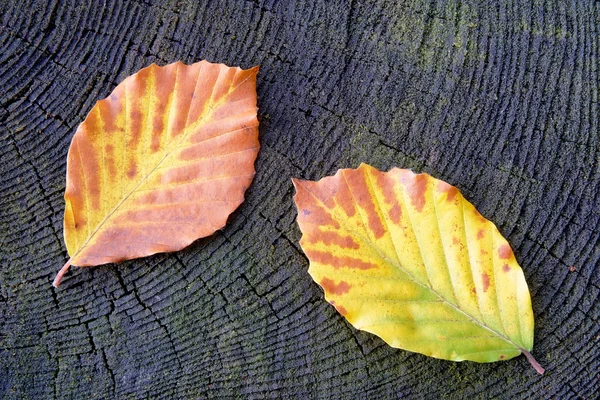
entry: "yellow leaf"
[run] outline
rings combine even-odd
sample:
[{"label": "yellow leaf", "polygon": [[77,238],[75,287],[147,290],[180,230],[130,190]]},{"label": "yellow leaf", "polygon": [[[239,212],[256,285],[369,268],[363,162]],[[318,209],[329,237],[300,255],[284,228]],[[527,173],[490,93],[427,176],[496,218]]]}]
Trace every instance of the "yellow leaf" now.
[{"label": "yellow leaf", "polygon": [[296,190],[295,200],[298,211],[298,223],[303,235],[300,243],[310,261],[309,274],[324,289],[326,298],[354,327],[376,334],[392,346],[447,360],[489,362],[508,359],[523,353],[540,374],[544,369],[531,357],[534,323],[529,291],[522,272],[509,245],[493,223],[482,217],[455,187],[425,174],[415,174],[408,170],[395,168],[386,173],[362,163],[359,169],[340,169],[335,176],[322,178],[319,182],[293,180]]},{"label": "yellow leaf", "polygon": [[200,237],[208,236],[225,225],[228,216],[244,200],[244,193],[254,177],[254,162],[259,148],[256,88],[257,66],[248,70],[202,61],[188,66],[180,62],[160,67],[154,64],[127,78],[117,86],[108,98],[97,102],[74,135],[68,155],[65,199],[64,236],[70,259],[60,271],[53,284],[57,287],[70,265],[91,266],[181,249]]}]

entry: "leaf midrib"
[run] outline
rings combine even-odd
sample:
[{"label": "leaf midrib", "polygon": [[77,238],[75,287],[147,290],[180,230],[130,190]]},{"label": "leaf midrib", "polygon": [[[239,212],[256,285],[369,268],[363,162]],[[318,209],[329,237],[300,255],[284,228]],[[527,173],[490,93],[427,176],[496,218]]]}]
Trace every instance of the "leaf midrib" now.
[{"label": "leaf midrib", "polygon": [[[195,123],[188,126],[184,129],[179,140],[174,145],[153,168],[148,174],[144,176],[136,186],[120,201],[117,204],[105,217],[90,234],[69,261],[75,259],[88,245],[91,240],[107,222],[129,198],[158,168],[173,152],[180,148],[180,144],[184,141],[191,132],[196,130],[201,127],[204,123],[228,98],[232,93],[244,84],[248,80],[255,74],[251,74],[245,78],[234,88],[230,88],[227,94],[223,95],[222,99],[213,106],[207,106],[207,112],[202,115]],[[180,68],[176,68],[176,74],[174,88],[176,87]],[[169,114],[173,107],[172,99],[169,108]],[[216,85],[216,83],[212,88],[211,97]],[[124,92],[127,93],[127,87]],[[191,109],[191,101],[189,106]],[[167,131],[165,126],[164,131]],[[217,82],[218,78],[214,81]]]},{"label": "leaf midrib", "polygon": [[[357,233],[344,222],[344,218],[338,218],[341,216],[334,209],[331,213],[335,214],[337,220],[345,227],[348,232],[352,232],[361,238],[363,242],[369,244],[371,248],[375,249],[376,253],[380,255],[381,259],[393,267],[400,269],[410,277],[412,282],[432,292],[446,304],[458,312],[477,325],[489,331],[501,339],[512,345],[523,353],[527,353],[527,350],[517,344],[504,334],[490,327],[484,322],[480,321],[463,310],[459,307],[448,300],[433,288],[422,283],[418,280],[407,270],[400,263],[396,264],[383,253],[379,249],[372,241],[370,238],[366,237],[361,233]],[[298,181],[307,192],[314,198],[315,198],[324,210],[329,210],[319,198],[300,181]],[[352,196],[356,207],[360,207],[353,197],[352,192],[348,185],[348,189]],[[391,233],[388,228],[388,233]],[[361,213],[358,209],[357,212]]]}]

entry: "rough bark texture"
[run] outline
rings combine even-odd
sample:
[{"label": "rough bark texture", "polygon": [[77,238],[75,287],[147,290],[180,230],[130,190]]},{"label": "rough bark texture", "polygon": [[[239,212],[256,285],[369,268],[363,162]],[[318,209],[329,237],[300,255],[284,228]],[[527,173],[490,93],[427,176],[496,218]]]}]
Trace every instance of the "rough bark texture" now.
[{"label": "rough bark texture", "polygon": [[[117,1],[5,0],[0,2],[0,264],[0,398],[203,398],[207,397],[274,398],[550,398],[595,398],[600,395],[600,267],[600,203],[599,74],[600,2],[574,2],[382,1]],[[396,166],[427,172],[459,187],[484,215],[494,221],[512,245],[529,282],[536,319],[534,355],[548,371],[540,377],[523,357],[493,364],[451,363],[388,347],[380,339],[352,328],[323,298],[323,293],[307,274],[307,260],[299,249],[291,177],[316,179],[362,162],[384,169]],[[246,67],[261,64],[258,84],[261,145],[256,176],[245,202],[222,231],[178,253],[69,272],[59,290],[51,286],[52,278],[68,257],[61,237],[66,154],[73,133],[91,107],[125,77],[154,62],[165,64],[181,59],[188,64],[203,59]]]}]

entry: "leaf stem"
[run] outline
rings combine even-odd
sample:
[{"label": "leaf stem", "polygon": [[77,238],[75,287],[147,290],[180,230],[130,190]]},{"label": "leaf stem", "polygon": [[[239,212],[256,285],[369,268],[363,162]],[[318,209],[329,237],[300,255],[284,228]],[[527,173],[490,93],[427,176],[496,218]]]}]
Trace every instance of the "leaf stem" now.
[{"label": "leaf stem", "polygon": [[539,374],[542,375],[544,374],[545,370],[535,359],[529,352],[523,349],[521,349],[522,352],[526,357],[530,363]]},{"label": "leaf stem", "polygon": [[71,265],[71,260],[70,258],[60,270],[55,278],[53,282],[53,286],[57,288],[58,288],[64,275],[69,269]]}]

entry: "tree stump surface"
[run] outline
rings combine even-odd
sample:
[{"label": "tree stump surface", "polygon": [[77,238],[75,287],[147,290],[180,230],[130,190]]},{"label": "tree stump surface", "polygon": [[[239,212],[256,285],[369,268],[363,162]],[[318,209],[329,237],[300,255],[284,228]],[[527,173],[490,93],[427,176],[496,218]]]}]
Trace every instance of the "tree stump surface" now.
[{"label": "tree stump surface", "polygon": [[[4,399],[85,398],[319,398],[349,399],[596,398],[600,395],[600,229],[599,56],[600,2],[358,1],[117,1],[5,0],[0,3],[0,264],[0,397]],[[300,248],[291,177],[316,180],[364,162],[385,170],[397,166],[427,172],[458,187],[483,215],[495,222],[512,246],[529,284],[536,321],[534,355],[547,371],[539,376],[523,356],[497,363],[448,362],[390,347],[377,337],[354,329],[324,299],[323,293],[306,272],[309,263]],[[242,206],[230,217],[227,227],[175,254],[162,254],[121,264],[70,270],[59,289],[52,288],[52,279],[68,257],[62,238],[66,157],[72,135],[96,101],[107,96],[120,80],[153,62],[163,65],[180,59],[189,64],[204,59],[247,68],[259,64],[258,88],[261,149],[256,164],[257,174]]]}]

